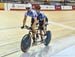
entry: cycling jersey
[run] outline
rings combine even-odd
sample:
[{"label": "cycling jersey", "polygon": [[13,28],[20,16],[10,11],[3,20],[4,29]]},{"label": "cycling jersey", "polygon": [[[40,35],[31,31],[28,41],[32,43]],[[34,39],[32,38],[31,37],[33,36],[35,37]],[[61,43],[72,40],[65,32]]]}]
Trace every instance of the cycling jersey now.
[{"label": "cycling jersey", "polygon": [[38,16],[36,11],[32,9],[31,10],[26,12],[25,15],[25,16],[29,16],[33,18],[32,19],[38,18],[36,17]]},{"label": "cycling jersey", "polygon": [[44,13],[40,12],[37,12],[38,16],[38,20],[41,21],[42,21],[47,18],[45,14],[44,16]]},{"label": "cycling jersey", "polygon": [[43,21],[45,18],[46,22],[48,22],[48,18],[47,17],[44,13],[40,12],[37,12],[38,16],[37,18],[39,21]]}]

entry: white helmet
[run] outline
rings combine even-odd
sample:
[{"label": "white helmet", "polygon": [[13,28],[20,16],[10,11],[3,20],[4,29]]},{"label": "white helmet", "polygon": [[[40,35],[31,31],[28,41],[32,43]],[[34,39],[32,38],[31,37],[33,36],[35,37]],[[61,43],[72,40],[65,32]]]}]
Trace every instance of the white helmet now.
[{"label": "white helmet", "polygon": [[26,6],[26,8],[30,8],[31,9],[32,8],[32,4],[31,3],[27,3]]}]

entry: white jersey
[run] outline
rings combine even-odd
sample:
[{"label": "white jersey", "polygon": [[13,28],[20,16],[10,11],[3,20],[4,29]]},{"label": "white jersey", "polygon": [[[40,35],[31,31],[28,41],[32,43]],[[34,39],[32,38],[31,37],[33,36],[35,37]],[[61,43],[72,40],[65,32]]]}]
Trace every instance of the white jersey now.
[{"label": "white jersey", "polygon": [[36,16],[38,16],[36,11],[32,9],[31,10],[26,12],[25,15],[25,16],[29,16],[33,18],[34,19],[38,17]]}]

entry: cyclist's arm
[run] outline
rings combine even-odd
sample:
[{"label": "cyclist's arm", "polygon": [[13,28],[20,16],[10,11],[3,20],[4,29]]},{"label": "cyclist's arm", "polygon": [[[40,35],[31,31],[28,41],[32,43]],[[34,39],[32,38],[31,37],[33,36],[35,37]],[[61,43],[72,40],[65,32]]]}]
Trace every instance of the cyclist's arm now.
[{"label": "cyclist's arm", "polygon": [[43,25],[44,26],[46,21],[46,19],[45,21],[46,17],[43,13],[42,15],[42,18],[44,22]]},{"label": "cyclist's arm", "polygon": [[23,26],[24,26],[26,22],[27,16],[25,16],[23,20]]}]

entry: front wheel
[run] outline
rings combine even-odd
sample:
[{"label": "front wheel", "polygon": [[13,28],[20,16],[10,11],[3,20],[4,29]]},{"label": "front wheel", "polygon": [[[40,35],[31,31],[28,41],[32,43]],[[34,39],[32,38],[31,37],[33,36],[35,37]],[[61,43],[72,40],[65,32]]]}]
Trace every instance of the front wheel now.
[{"label": "front wheel", "polygon": [[22,39],[21,44],[21,48],[22,52],[27,52],[27,51],[31,45],[31,38],[29,34],[28,34],[24,35],[24,37]]},{"label": "front wheel", "polygon": [[46,37],[44,45],[47,46],[48,46],[49,42],[50,44],[51,38],[51,32],[49,31],[46,32]]}]

